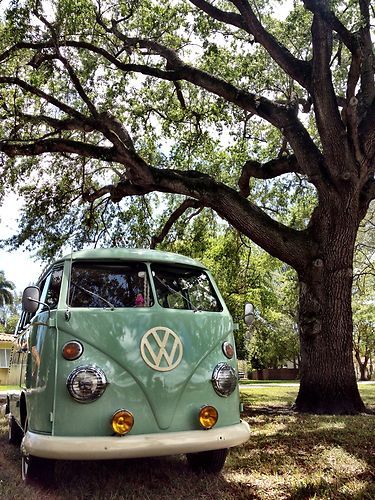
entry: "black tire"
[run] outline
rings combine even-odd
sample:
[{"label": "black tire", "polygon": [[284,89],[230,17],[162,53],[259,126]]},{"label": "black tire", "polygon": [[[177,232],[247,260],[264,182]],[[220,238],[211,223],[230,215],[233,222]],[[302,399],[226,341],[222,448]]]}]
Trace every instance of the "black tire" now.
[{"label": "black tire", "polygon": [[225,463],[226,457],[227,457],[228,449],[220,449],[218,450],[214,450],[203,452],[187,454],[186,456],[189,465],[194,472],[219,473],[222,469]]},{"label": "black tire", "polygon": [[23,438],[23,432],[12,415],[8,415],[8,440],[10,444],[16,445],[20,445]]},{"label": "black tire", "polygon": [[54,479],[54,471],[55,461],[53,460],[22,454],[22,479],[28,484],[36,484],[44,486],[52,486]]},{"label": "black tire", "polygon": [[[22,479],[25,483],[39,486],[52,487],[54,483],[55,460],[47,459],[22,453],[21,458],[21,471]],[[25,435],[28,428],[28,422],[26,419],[25,428]]]}]

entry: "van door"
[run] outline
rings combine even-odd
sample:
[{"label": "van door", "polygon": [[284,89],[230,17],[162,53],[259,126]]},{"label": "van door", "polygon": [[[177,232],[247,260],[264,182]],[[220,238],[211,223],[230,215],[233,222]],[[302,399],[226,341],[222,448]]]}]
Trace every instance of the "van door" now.
[{"label": "van door", "polygon": [[50,433],[52,429],[52,419],[54,402],[55,382],[56,350],[56,311],[58,303],[62,279],[63,267],[55,267],[42,281],[39,286],[41,290],[41,305],[31,321],[28,331],[28,352],[25,379],[26,385],[28,424],[30,430],[37,432]]}]

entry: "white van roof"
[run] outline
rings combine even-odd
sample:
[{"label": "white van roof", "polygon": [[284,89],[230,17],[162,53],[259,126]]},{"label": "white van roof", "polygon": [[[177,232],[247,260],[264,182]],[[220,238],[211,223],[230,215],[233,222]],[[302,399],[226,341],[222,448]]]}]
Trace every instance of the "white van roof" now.
[{"label": "white van roof", "polygon": [[186,256],[174,253],[161,251],[157,250],[143,249],[113,248],[102,248],[100,249],[92,249],[82,250],[66,255],[56,261],[74,260],[123,260],[132,261],[155,262],[168,264],[178,264],[192,266],[206,269],[206,266],[191,258]]}]

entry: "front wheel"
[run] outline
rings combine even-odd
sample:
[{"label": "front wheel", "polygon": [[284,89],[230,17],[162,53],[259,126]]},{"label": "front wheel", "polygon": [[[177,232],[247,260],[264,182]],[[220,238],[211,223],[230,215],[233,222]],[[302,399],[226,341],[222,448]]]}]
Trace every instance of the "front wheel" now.
[{"label": "front wheel", "polygon": [[195,453],[188,454],[186,455],[188,463],[194,472],[219,473],[222,469],[225,463],[226,457],[227,457],[228,449],[221,449],[217,450],[212,450],[203,452]]},{"label": "front wheel", "polygon": [[50,485],[53,483],[54,475],[54,469],[55,461],[38,457],[23,454],[21,459],[22,461],[22,479],[27,483],[37,483],[46,485]]}]

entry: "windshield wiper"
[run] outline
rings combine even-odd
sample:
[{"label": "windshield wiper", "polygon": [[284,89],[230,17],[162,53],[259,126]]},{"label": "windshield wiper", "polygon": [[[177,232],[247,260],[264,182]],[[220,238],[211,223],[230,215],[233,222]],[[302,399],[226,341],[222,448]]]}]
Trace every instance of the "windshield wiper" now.
[{"label": "windshield wiper", "polygon": [[114,305],[112,304],[107,300],[101,296],[77,284],[72,282],[72,285],[85,292],[93,296],[98,298],[104,302],[113,310],[115,309]]},{"label": "windshield wiper", "polygon": [[187,302],[191,309],[195,312],[199,312],[199,309],[196,308],[188,298],[177,290],[176,290],[169,285],[161,279],[155,274],[154,275],[154,276],[169,292],[179,295],[183,300]]}]

